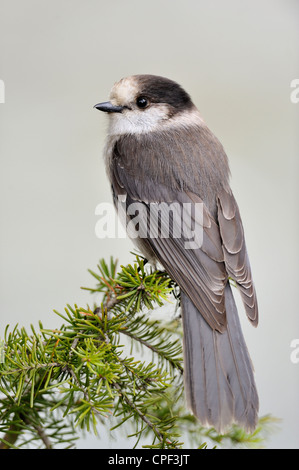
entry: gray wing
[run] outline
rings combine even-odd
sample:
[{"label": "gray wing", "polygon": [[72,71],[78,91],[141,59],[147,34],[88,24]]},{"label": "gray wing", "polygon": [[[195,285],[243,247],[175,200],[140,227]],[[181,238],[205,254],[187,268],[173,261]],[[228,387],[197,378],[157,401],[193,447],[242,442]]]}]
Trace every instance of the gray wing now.
[{"label": "gray wing", "polygon": [[[222,170],[226,165],[225,155],[216,140],[211,144],[218,145],[217,150],[209,154],[212,136],[208,133],[208,138],[204,135],[207,145],[201,148],[188,139],[188,158],[186,158],[187,138],[183,154],[182,146],[178,143],[171,155],[167,156],[167,167],[165,167],[165,159],[159,158],[158,138],[145,143],[137,140],[124,141],[114,148],[109,168],[110,178],[115,199],[121,195],[126,209],[135,202],[142,204],[143,209],[138,221],[142,226],[140,231],[148,236],[138,240],[138,244],[145,253],[153,252],[164,268],[188,296],[211,327],[222,332],[226,327],[226,318],[224,292],[229,276],[235,280],[240,289],[248,316],[255,325],[257,321],[257,305],[245,243],[242,224],[238,208],[232,193],[221,182],[226,176],[226,171]],[[164,202],[176,206],[177,215],[173,217],[174,230],[180,231],[182,208],[187,205],[202,204],[202,216],[198,218],[194,210],[188,222],[196,235],[202,232],[202,237],[198,236],[192,249],[186,248],[189,239],[183,232],[180,237],[151,237],[148,232],[152,205]],[[169,207],[159,204],[160,218],[151,220],[151,229],[158,233],[168,219]],[[212,196],[216,203],[216,210],[210,211],[203,194],[207,193],[207,188],[203,191],[200,186],[202,181],[211,181]],[[199,169],[208,166],[201,164],[205,158],[209,160],[211,179],[207,173],[204,178]],[[217,160],[219,158],[219,182],[215,184]],[[168,148],[172,148],[180,141],[172,139]],[[129,150],[135,144],[135,148],[130,155]],[[169,174],[169,185],[166,181]]]},{"label": "gray wing", "polygon": [[[188,193],[178,193],[173,201],[169,204],[163,204],[153,201],[141,202],[144,209],[138,219],[138,232],[149,236],[138,239],[138,244],[145,253],[152,251],[169,274],[189,297],[211,327],[220,331],[224,331],[226,326],[226,319],[224,297],[224,291],[227,280],[227,275],[224,262],[219,228],[198,196]],[[200,220],[193,218],[192,212],[189,217],[184,213],[183,204],[188,204],[192,207],[193,202],[191,196],[197,203],[202,205],[203,213],[203,219],[200,215]],[[135,200],[128,194],[126,200],[126,210]],[[170,237],[167,236],[169,228],[169,208],[171,212],[171,224]],[[183,213],[184,223],[184,233],[182,233],[182,217]],[[153,238],[150,233],[159,234]],[[204,236],[197,236],[201,232]]]}]

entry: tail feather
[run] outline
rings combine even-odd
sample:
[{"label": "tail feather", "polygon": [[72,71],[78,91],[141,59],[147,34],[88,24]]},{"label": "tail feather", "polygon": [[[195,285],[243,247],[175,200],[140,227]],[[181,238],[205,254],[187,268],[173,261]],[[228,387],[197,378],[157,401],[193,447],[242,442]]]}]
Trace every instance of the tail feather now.
[{"label": "tail feather", "polygon": [[258,418],[258,399],[251,360],[243,336],[236,306],[230,286],[228,283],[225,290],[225,301],[227,320],[227,328],[225,332],[221,333],[213,329],[208,325],[189,298],[181,291],[181,296],[184,336],[184,375],[186,395],[188,405],[203,425],[215,427],[218,432],[222,432],[234,422],[245,428],[248,432],[252,432],[256,426]]}]

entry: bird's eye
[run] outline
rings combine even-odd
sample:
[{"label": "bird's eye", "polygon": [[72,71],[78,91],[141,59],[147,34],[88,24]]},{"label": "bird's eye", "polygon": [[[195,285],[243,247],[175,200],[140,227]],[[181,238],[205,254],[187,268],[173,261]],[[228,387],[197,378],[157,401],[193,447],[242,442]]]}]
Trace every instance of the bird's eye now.
[{"label": "bird's eye", "polygon": [[148,105],[148,100],[143,96],[141,96],[137,98],[136,103],[139,108],[146,108]]}]

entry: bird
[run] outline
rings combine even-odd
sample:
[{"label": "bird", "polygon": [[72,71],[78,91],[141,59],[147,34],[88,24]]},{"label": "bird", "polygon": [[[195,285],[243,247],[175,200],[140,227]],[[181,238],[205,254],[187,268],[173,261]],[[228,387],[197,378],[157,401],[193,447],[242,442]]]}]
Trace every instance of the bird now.
[{"label": "bird", "polygon": [[243,334],[232,288],[236,287],[240,294],[247,317],[253,326],[258,325],[258,302],[247,250],[240,211],[230,185],[230,171],[228,158],[221,143],[208,127],[191,97],[179,83],[163,76],[140,74],[122,78],[113,84],[108,101],[98,103],[93,107],[108,114],[108,125],[104,151],[105,167],[111,187],[114,203],[119,216],[126,225],[128,234],[147,260],[154,265],[159,264],[179,287],[183,330],[184,387],[187,406],[203,427],[212,427],[222,434],[235,423],[249,433],[255,430],[258,422],[259,400],[252,361]]}]

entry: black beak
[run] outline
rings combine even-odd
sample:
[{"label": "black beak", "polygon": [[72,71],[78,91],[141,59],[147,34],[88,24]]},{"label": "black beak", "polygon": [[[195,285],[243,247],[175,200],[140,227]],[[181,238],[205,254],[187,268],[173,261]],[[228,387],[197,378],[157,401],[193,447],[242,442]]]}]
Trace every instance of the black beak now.
[{"label": "black beak", "polygon": [[93,107],[95,108],[102,111],[110,113],[117,112],[122,112],[123,108],[122,106],[116,106],[112,104],[112,103],[108,101],[109,102],[105,102],[97,104]]}]

